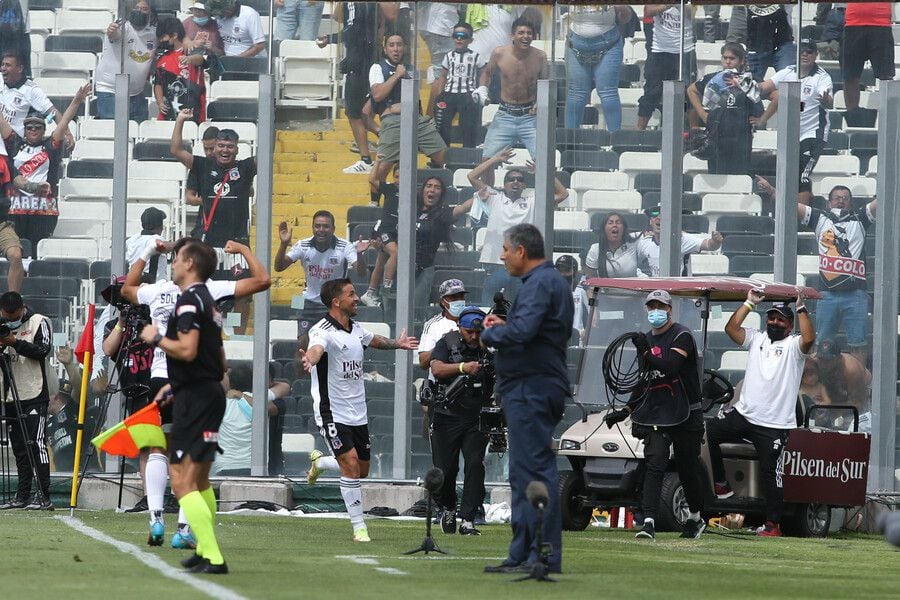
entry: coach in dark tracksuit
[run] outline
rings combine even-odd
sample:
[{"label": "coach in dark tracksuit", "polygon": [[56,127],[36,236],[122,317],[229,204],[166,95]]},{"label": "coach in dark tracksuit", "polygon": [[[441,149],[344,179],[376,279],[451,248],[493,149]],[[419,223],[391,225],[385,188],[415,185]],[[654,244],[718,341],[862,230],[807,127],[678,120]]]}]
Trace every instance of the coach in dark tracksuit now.
[{"label": "coach in dark tracksuit", "polygon": [[558,477],[555,454],[551,446],[552,432],[562,417],[565,399],[571,393],[566,363],[566,348],[571,334],[574,312],[571,288],[551,263],[545,260],[543,237],[534,225],[519,224],[506,231],[501,256],[510,275],[522,278],[523,284],[515,299],[506,322],[493,314],[485,319],[485,330],[481,336],[482,343],[498,349],[496,358],[497,386],[509,432],[509,479],[512,492],[512,538],[507,559],[499,565],[486,567],[485,572],[504,572],[527,571],[539,555],[536,542],[537,512],[526,499],[525,490],[530,481],[539,481],[547,486],[549,499],[544,515],[542,541],[550,545],[549,568],[551,572],[561,572],[561,518],[557,493]]}]

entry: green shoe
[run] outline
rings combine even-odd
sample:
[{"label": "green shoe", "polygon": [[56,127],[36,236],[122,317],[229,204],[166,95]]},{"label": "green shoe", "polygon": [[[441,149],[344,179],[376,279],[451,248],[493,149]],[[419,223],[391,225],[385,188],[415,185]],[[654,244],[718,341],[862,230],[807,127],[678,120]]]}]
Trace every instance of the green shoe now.
[{"label": "green shoe", "polygon": [[309,485],[315,484],[317,480],[325,470],[317,466],[317,460],[325,455],[322,452],[316,449],[309,453],[310,467],[307,473],[307,480]]}]

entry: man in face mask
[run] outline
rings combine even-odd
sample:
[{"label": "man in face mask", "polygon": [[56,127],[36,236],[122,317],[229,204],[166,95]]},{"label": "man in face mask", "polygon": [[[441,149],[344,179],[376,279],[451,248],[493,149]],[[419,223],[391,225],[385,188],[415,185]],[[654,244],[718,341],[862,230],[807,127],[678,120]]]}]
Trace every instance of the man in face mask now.
[{"label": "man in face mask", "polygon": [[466,305],[465,299],[467,292],[462,281],[458,279],[450,279],[443,282],[439,288],[439,305],[441,309],[441,313],[433,317],[424,324],[418,350],[418,359],[420,368],[428,370],[428,381],[433,383],[434,379],[429,367],[432,359],[432,353],[438,341],[447,333],[458,329],[459,316]]},{"label": "man in face mask", "polygon": [[729,498],[734,494],[728,482],[719,444],[749,440],[754,446],[759,459],[766,503],[766,524],[758,533],[763,536],[781,537],[780,522],[784,502],[782,486],[776,472],[777,464],[790,430],[797,427],[796,407],[805,361],[815,341],[816,334],[802,297],[798,296],[795,307],[800,328],[800,335],[792,334],[795,318],[794,312],[787,303],[775,304],[767,310],[765,332],[742,326],[743,321],[763,298],[762,290],[749,290],[746,302],[734,312],[725,327],[728,337],[748,351],[747,364],[740,398],[733,407],[721,413],[707,424],[707,435],[717,498]]},{"label": "man in face mask", "polygon": [[698,539],[706,527],[700,513],[703,503],[703,492],[699,457],[704,425],[701,404],[701,390],[699,376],[698,352],[691,330],[672,319],[672,298],[666,290],[654,290],[644,300],[651,332],[637,334],[633,341],[642,368],[651,371],[645,388],[634,392],[625,408],[608,412],[604,420],[610,427],[630,416],[633,436],[644,440],[645,474],[642,493],[643,527],[636,535],[637,539],[655,539],[655,521],[659,506],[662,484],[670,458],[670,447],[674,447],[674,461],[691,512],[685,523],[681,538]]}]

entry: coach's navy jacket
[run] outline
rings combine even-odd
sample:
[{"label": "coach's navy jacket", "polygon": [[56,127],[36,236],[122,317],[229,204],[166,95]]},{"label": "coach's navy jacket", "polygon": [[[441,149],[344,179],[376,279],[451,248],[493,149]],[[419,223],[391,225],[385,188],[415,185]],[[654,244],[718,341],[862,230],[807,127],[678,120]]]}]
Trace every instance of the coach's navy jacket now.
[{"label": "coach's navy jacket", "polygon": [[524,384],[544,389],[548,386],[558,387],[563,393],[569,393],[570,387],[566,362],[566,349],[571,335],[574,313],[573,293],[566,281],[550,262],[544,262],[522,277],[523,284],[512,305],[506,324],[484,330],[481,334],[483,344],[499,349],[495,362],[497,374],[497,388],[501,395],[516,380],[528,378]]}]

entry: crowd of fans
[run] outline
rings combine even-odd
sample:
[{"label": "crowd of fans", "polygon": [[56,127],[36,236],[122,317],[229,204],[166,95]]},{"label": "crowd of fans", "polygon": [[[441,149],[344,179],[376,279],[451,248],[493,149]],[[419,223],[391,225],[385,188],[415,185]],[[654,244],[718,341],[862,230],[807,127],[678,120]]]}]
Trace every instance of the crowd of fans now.
[{"label": "crowd of fans", "polygon": [[[816,63],[820,51],[839,55],[848,117],[859,108],[859,86],[864,62],[870,61],[876,79],[894,78],[891,4],[875,3],[836,5],[818,15],[821,32],[799,31],[782,4],[733,6],[726,33],[722,28],[717,7],[704,5],[703,42],[721,42],[721,69],[697,73],[693,19],[695,7],[666,4],[644,6],[579,5],[567,9],[565,25],[565,106],[561,116],[567,131],[582,127],[593,90],[599,98],[606,130],[646,129],[661,105],[663,80],[687,81],[687,119],[693,130],[693,155],[708,161],[710,174],[751,174],[753,133],[764,128],[777,107],[779,82],[802,81],[799,220],[815,230],[822,262],[821,277],[827,298],[820,303],[818,327],[832,345],[842,322],[852,356],[865,371],[867,300],[863,249],[867,227],[875,221],[876,202],[853,210],[849,188],[834,187],[823,210],[812,206],[812,172],[828,140],[835,87],[829,72]],[[422,311],[435,300],[435,263],[440,249],[455,250],[455,228],[485,229],[477,267],[484,271],[480,304],[491,305],[498,290],[514,298],[518,283],[502,266],[502,231],[534,220],[533,164],[509,167],[517,145],[535,156],[537,80],[548,75],[553,64],[532,42],[554,26],[535,8],[496,4],[432,3],[416,7],[417,29],[429,51],[427,104],[418,108],[416,146],[434,168],[445,168],[450,147],[482,148],[482,158],[467,175],[473,193],[448,200],[450,182],[435,174],[421,180],[415,215],[415,306]],[[307,281],[300,321],[318,314],[321,284],[357,271],[364,305],[389,309],[397,271],[398,180],[411,175],[399,172],[401,81],[412,73],[410,11],[406,3],[336,2],[331,15],[342,30],[319,37],[324,2],[276,0],[275,39],[316,40],[320,47],[341,43],[339,70],[344,75],[343,104],[359,157],[343,173],[367,175],[372,203],[382,209],[376,224],[359,240],[347,240],[335,234],[335,217],[325,209],[312,218],[312,236],[294,243],[288,223],[280,223],[276,272],[299,260]],[[107,25],[93,82],[97,118],[110,119],[115,114],[115,77],[122,63],[130,78],[129,118],[139,122],[150,119],[145,89],[149,81],[160,120],[175,121],[170,153],[188,169],[184,203],[201,207],[189,235],[222,249],[229,240],[248,244],[255,158],[237,159],[239,136],[234,130],[208,127],[203,135],[204,156],[194,155],[182,142],[184,123],[206,121],[206,86],[220,56],[265,56],[267,44],[259,12],[237,0],[194,2],[186,19],[157,16],[152,0],[134,0],[125,16]],[[67,127],[92,91],[90,85],[74,90],[72,103],[61,112],[31,79],[26,1],[0,0],[12,16],[0,22],[3,85],[0,89],[0,177],[11,203],[0,231],[0,249],[9,262],[8,288],[19,291],[24,275],[20,237],[36,242],[52,236],[59,214],[57,200],[63,157],[75,143]],[[595,242],[581,249],[582,269],[574,255],[556,263],[575,289],[579,332],[586,326],[581,276],[652,277],[659,274],[660,211],[650,206],[648,227],[635,227],[639,213],[612,212],[602,219]],[[635,122],[624,122],[619,92],[625,46],[643,24],[647,56]],[[721,233],[682,235],[683,275],[690,275],[690,254],[717,251],[724,241]],[[246,439],[247,387],[239,373],[228,414],[233,418],[235,444]],[[835,370],[810,372],[810,396],[860,400],[859,393],[812,381],[835,376]],[[557,178],[551,210],[569,198],[567,187]],[[485,132],[482,127],[482,111],[489,103],[500,105]],[[841,353],[831,347],[816,364],[827,364]],[[269,415],[283,413],[285,405],[272,400]],[[759,180],[759,190],[772,193],[768,180]],[[52,135],[45,135],[49,120],[56,121]],[[277,398],[288,392],[273,385]],[[828,262],[829,255],[852,259]],[[243,471],[243,462],[227,469]],[[800,65],[794,64],[799,44]]]}]

